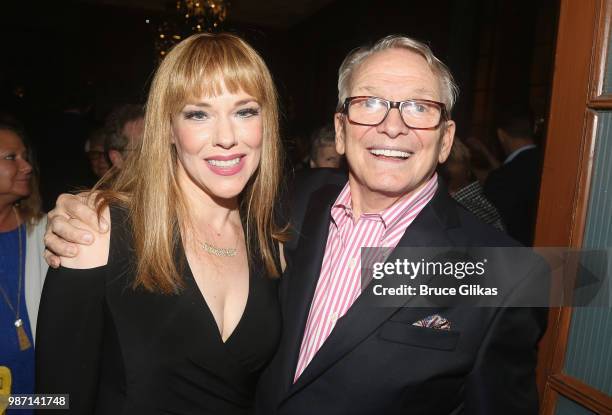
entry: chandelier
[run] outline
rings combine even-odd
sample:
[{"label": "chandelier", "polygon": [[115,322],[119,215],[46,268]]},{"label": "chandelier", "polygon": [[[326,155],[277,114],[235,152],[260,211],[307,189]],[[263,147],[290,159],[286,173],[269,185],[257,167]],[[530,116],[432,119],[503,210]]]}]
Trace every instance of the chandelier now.
[{"label": "chandelier", "polygon": [[[170,4],[165,14],[157,25],[154,25],[154,36],[155,46],[158,58],[162,59],[171,48],[183,39],[193,34],[203,32],[216,32],[221,30],[222,24],[225,20],[228,12],[229,2],[224,0],[177,0]],[[151,21],[147,18],[146,22],[151,25]]]}]

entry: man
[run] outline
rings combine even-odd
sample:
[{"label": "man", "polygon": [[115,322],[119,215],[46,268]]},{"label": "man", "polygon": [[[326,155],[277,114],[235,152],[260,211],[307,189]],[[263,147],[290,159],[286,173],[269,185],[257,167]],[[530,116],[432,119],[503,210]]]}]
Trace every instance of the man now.
[{"label": "man", "polygon": [[[278,351],[259,381],[256,402],[256,414],[275,414],[537,414],[537,398],[534,377],[537,344],[545,325],[543,316],[532,309],[516,308],[415,307],[381,306],[368,288],[360,291],[360,248],[370,246],[396,247],[513,246],[514,242],[457,206],[435,175],[436,166],[448,157],[456,125],[449,117],[456,91],[449,71],[425,45],[408,38],[393,36],[351,53],[340,67],[338,111],[335,116],[336,149],[346,156],[349,166],[349,179],[330,169],[315,169],[309,183],[295,195],[294,205],[307,204],[300,217],[293,217],[297,241],[285,247],[287,266],[280,283],[280,298],[284,329]],[[516,288],[530,279],[527,270],[516,267],[516,281],[506,282]]]},{"label": "man", "polygon": [[93,131],[89,137],[85,144],[85,151],[88,157],[92,171],[95,175],[97,179],[100,179],[111,167],[106,156],[105,147],[105,143],[107,135],[104,129],[100,128]]},{"label": "man", "polygon": [[504,227],[499,213],[484,194],[484,190],[474,174],[472,169],[470,149],[456,136],[451,151],[447,160],[439,169],[440,174],[446,179],[448,186],[448,190],[452,197],[461,205],[484,222],[503,231]]},{"label": "man", "polygon": [[144,130],[144,112],[142,106],[130,104],[125,104],[118,107],[109,115],[106,126],[107,134],[105,144],[106,151],[111,162],[116,168],[121,169],[130,152],[132,152],[141,141]]},{"label": "man", "polygon": [[501,116],[498,122],[497,136],[507,158],[501,166],[490,173],[486,180],[484,188],[486,197],[497,207],[510,236],[527,246],[532,246],[537,209],[540,181],[540,154],[534,141],[532,124],[528,115],[508,113]]},{"label": "man", "polygon": [[313,136],[311,148],[310,161],[310,168],[339,168],[343,158],[336,150],[335,145],[335,133],[334,129],[331,125],[327,126],[327,125],[317,130]]}]

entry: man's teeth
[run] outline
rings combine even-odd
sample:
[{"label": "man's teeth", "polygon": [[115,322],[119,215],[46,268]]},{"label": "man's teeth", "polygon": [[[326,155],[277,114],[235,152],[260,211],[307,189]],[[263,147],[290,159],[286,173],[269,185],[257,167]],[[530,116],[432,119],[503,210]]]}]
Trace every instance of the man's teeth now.
[{"label": "man's teeth", "polygon": [[206,161],[213,166],[222,167],[231,167],[237,165],[240,161],[240,157],[237,158],[229,160],[216,160],[212,159]]},{"label": "man's teeth", "polygon": [[410,157],[412,153],[407,152],[398,150],[384,149],[371,149],[370,151],[373,155],[380,156],[395,157],[402,158],[406,158]]}]

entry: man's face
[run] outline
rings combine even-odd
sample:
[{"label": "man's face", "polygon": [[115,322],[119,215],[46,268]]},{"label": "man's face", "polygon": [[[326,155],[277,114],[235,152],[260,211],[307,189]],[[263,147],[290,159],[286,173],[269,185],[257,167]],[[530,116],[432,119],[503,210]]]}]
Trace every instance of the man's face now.
[{"label": "man's face", "polygon": [[[455,128],[454,121],[443,122],[436,130],[414,130],[406,126],[397,109],[391,109],[383,123],[377,126],[363,126],[350,123],[345,115],[337,114],[335,118],[336,136],[336,146],[338,153],[346,155],[349,166],[349,174],[353,203],[358,200],[372,206],[369,200],[377,200],[376,204],[388,206],[403,196],[416,190],[430,178],[438,164],[445,161],[451,149]],[[357,68],[353,75],[349,96],[374,96],[394,101],[400,101],[410,99],[424,99],[442,102],[440,84],[424,58],[417,54],[404,49],[390,49],[371,55]],[[393,156],[380,155],[380,150],[392,150]]]},{"label": "man's face", "polygon": [[128,138],[126,148],[121,151],[111,149],[109,152],[109,156],[113,165],[117,168],[121,169],[130,153],[136,150],[143,137],[144,129],[144,118],[140,117],[140,118],[127,122],[121,131],[121,134]]},{"label": "man's face", "polygon": [[124,126],[122,130],[122,134],[128,138],[129,140],[126,150],[130,151],[135,149],[138,145],[142,139],[143,134],[144,130],[144,119],[143,117],[127,122]]},{"label": "man's face", "polygon": [[319,147],[317,151],[317,156],[315,160],[311,160],[311,167],[316,168],[339,168],[342,156],[338,154],[336,150],[335,145],[332,144]]}]

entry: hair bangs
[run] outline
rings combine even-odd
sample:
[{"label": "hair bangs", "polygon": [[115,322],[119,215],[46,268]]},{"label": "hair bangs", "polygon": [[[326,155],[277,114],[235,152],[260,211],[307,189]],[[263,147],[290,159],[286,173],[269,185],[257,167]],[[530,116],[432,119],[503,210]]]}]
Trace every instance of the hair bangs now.
[{"label": "hair bangs", "polygon": [[214,97],[222,94],[225,90],[230,93],[244,92],[251,95],[263,105],[268,104],[270,100],[263,86],[265,82],[261,75],[265,70],[262,62],[258,55],[254,54],[244,43],[235,38],[221,38],[212,39],[203,37],[191,43],[175,62],[167,92],[169,109],[172,114],[178,113],[187,103],[196,102],[203,97]]}]

